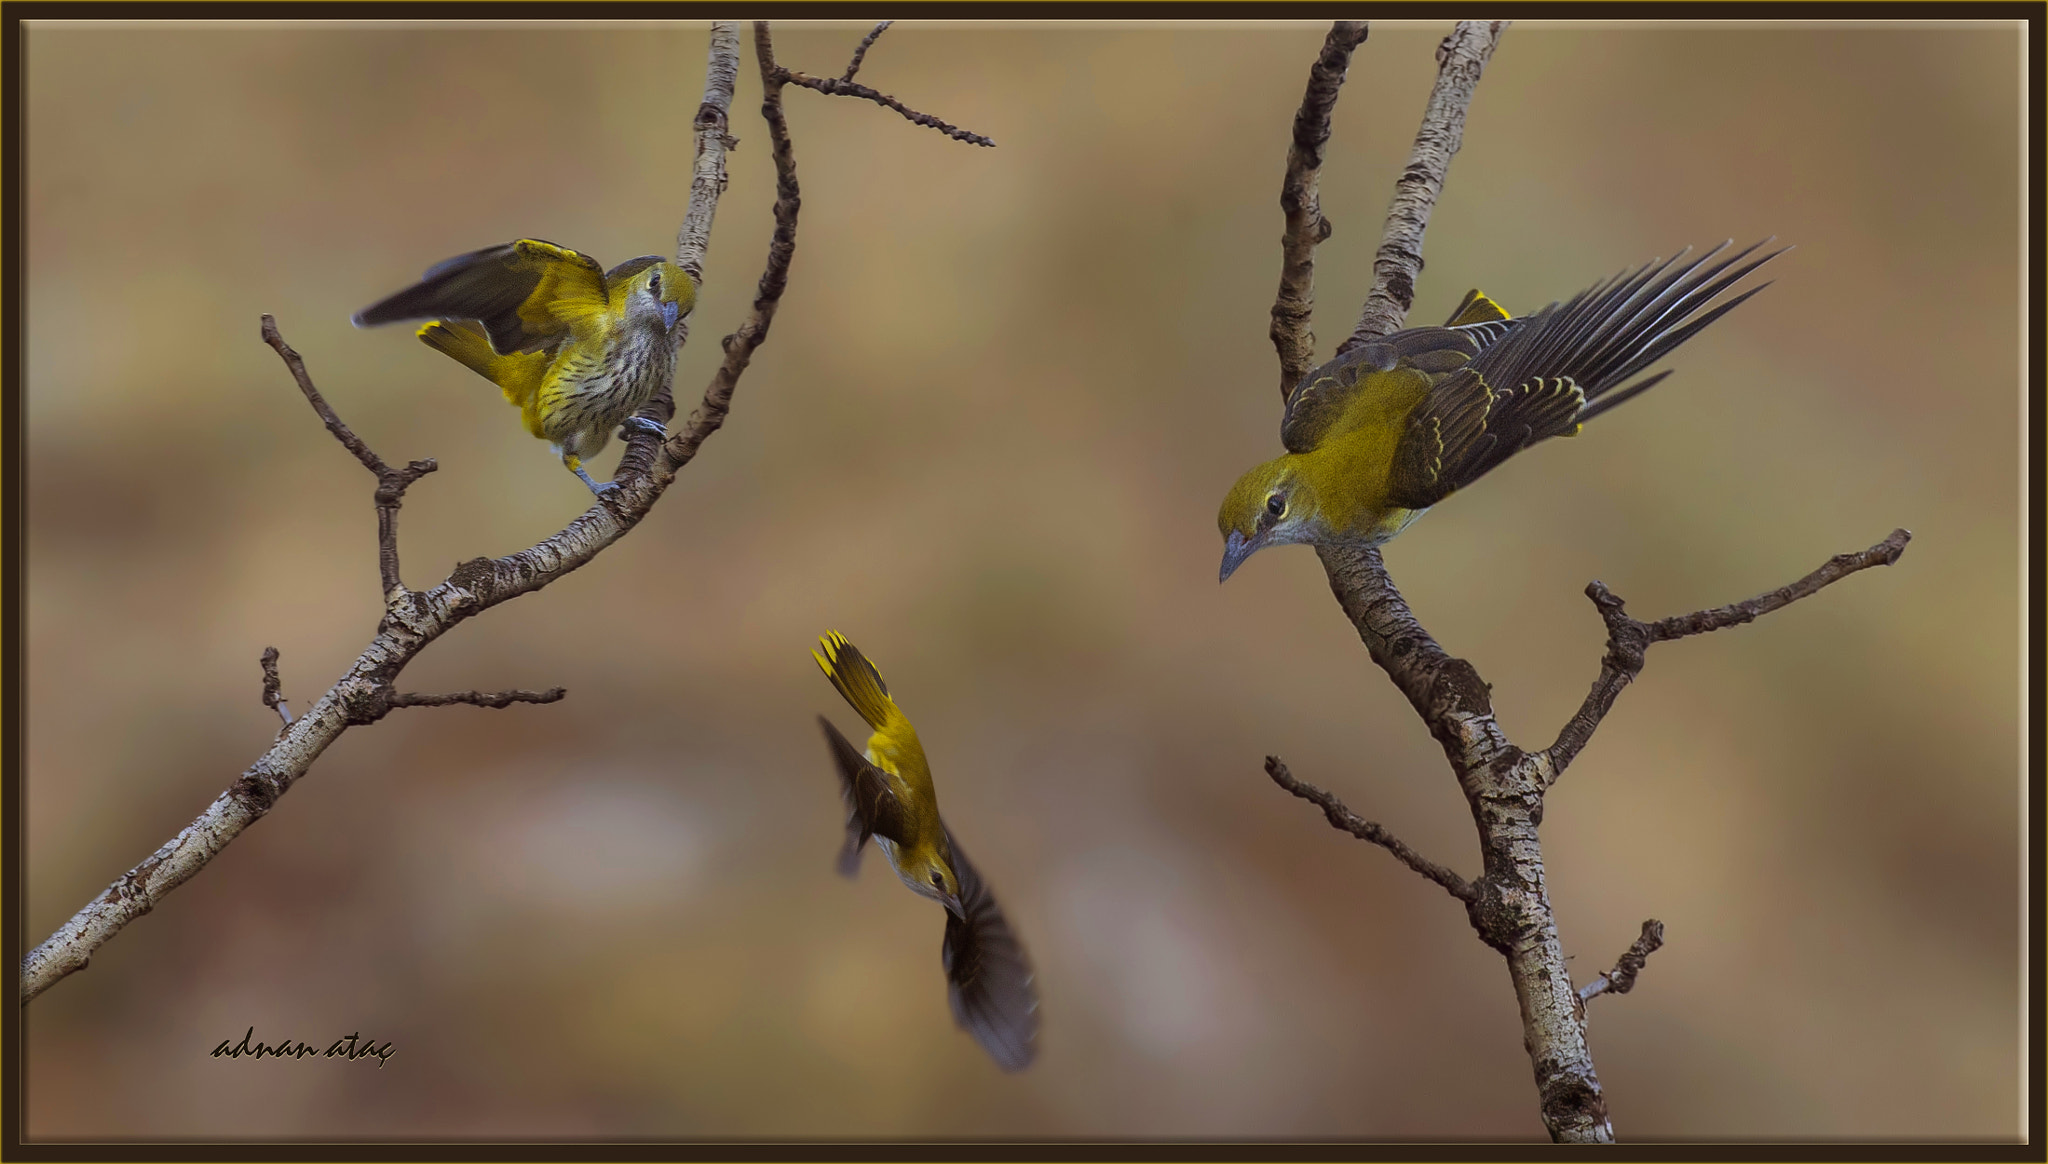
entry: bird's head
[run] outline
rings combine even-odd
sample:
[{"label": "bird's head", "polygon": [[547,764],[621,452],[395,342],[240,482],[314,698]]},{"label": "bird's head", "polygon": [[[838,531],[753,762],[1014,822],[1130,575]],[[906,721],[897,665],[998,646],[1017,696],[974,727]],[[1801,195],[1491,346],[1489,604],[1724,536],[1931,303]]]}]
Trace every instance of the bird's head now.
[{"label": "bird's head", "polygon": [[614,280],[623,274],[629,276],[624,288],[624,310],[629,321],[670,331],[693,309],[695,298],[696,284],[677,263],[650,255],[622,265],[609,274]]},{"label": "bird's head", "polygon": [[1297,455],[1289,454],[1256,467],[1244,474],[1227,494],[1218,513],[1218,527],[1225,540],[1225,550],[1218,581],[1227,580],[1246,558],[1265,546],[1313,541],[1319,527],[1316,495],[1297,470]]},{"label": "bird's head", "polygon": [[964,917],[959,882],[944,853],[935,848],[911,858],[905,853],[900,872],[904,881],[920,894],[938,902],[954,915]]}]

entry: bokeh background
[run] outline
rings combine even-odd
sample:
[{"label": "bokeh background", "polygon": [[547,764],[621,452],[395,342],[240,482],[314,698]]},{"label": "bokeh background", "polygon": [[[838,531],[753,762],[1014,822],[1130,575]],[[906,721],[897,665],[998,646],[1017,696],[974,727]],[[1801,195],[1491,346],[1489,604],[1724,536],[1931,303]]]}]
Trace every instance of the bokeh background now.
[{"label": "bokeh background", "polygon": [[[1435,744],[1355,640],[1308,549],[1265,553],[1220,589],[1214,507],[1239,471],[1277,451],[1276,362],[1268,339],[1286,133],[1324,24],[905,25],[880,40],[861,79],[1001,144],[966,147],[863,102],[787,93],[805,199],[791,286],[730,418],[643,526],[584,570],[459,628],[403,676],[409,690],[567,686],[558,706],[407,711],[343,737],[266,821],[26,1011],[26,1131],[33,1137],[1541,1137],[1510,982],[1451,900],[1267,782],[1269,751],[1437,859],[1474,872],[1471,823]],[[2021,37],[2015,25],[1548,25],[1512,27],[1487,72],[1432,229],[1414,320],[1436,322],[1475,284],[1522,312],[1676,246],[1779,235],[1774,287],[1682,349],[1672,381],[1571,440],[1522,455],[1403,535],[1386,557],[1425,625],[1480,668],[1515,739],[1546,744],[1595,675],[1603,632],[1581,589],[1597,576],[1649,617],[1737,600],[1909,526],[1909,554],[1754,626],[1662,648],[1550,801],[1545,852],[1564,941],[1581,981],[1609,966],[1651,915],[1670,928],[1636,993],[1594,1005],[1589,1037],[1620,1134],[1649,1137],[2013,1137],[2021,1131]],[[530,234],[614,261],[669,249],[684,203],[707,38],[702,25],[33,25],[27,33],[28,668],[26,941],[33,944],[189,820],[271,742],[256,657],[279,647],[286,695],[302,709],[367,642],[379,613],[369,477],[320,427],[257,330],[271,311],[339,412],[388,459],[439,458],[402,510],[405,580],[426,587],[460,560],[528,546],[590,503],[489,387],[396,329],[353,331],[347,316],[448,255]],[[941,916],[871,862],[854,883],[833,876],[842,809],[814,715],[853,723],[806,653],[832,627],[874,654],[934,755],[944,808],[1025,934],[1043,984],[1043,1056],[1008,1078],[951,1024],[938,961]],[[1317,269],[1324,355],[1356,318],[1382,216],[1431,82],[1439,23],[1375,23],[1339,104],[1322,197],[1336,228]],[[678,386],[693,400],[754,293],[773,184],[750,47],[733,116],[739,144]],[[390,1065],[216,1060],[206,1052],[253,1025],[258,1038],[391,1040]],[[836,75],[865,24],[784,26],[783,61]]]}]

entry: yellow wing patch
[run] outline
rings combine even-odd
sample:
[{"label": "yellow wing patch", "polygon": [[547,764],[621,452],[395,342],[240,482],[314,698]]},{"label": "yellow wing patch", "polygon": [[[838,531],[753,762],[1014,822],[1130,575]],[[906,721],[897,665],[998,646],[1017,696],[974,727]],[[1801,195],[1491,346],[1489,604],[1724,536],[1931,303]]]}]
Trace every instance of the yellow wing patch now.
[{"label": "yellow wing patch", "polygon": [[531,334],[544,335],[562,330],[581,331],[590,323],[608,312],[609,304],[602,270],[597,261],[579,252],[540,240],[522,239],[514,243],[506,266],[535,278],[536,283],[517,310],[522,323]]},{"label": "yellow wing patch", "polygon": [[1445,326],[1450,327],[1468,326],[1473,324],[1509,320],[1510,314],[1477,288],[1471,290]]}]

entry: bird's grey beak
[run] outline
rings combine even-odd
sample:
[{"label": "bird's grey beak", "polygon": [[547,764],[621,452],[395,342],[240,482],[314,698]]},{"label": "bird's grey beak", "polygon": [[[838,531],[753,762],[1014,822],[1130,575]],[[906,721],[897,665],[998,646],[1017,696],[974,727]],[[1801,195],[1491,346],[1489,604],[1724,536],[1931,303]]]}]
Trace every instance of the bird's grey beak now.
[{"label": "bird's grey beak", "polygon": [[1270,535],[1271,530],[1261,530],[1248,539],[1240,532],[1233,530],[1228,534],[1219,575],[1219,584],[1227,580],[1242,563],[1247,558],[1265,545]]},{"label": "bird's grey beak", "polygon": [[680,305],[675,302],[663,302],[662,307],[662,313],[666,329],[673,329],[677,322],[680,314]]},{"label": "bird's grey beak", "polygon": [[966,917],[963,904],[957,895],[951,894],[941,894],[939,899],[952,915],[965,921]]}]

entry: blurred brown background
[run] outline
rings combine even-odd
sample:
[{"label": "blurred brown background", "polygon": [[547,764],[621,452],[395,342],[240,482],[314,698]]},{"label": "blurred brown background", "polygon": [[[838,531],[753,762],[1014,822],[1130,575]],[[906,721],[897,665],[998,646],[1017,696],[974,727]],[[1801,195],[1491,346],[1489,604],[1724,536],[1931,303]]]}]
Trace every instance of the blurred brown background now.
[{"label": "blurred brown background", "polygon": [[[267,821],[27,1011],[27,1132],[34,1137],[1540,1137],[1508,976],[1444,895],[1267,782],[1268,751],[1437,859],[1473,873],[1471,825],[1436,746],[1361,648],[1306,548],[1263,554],[1220,589],[1214,508],[1237,472],[1278,450],[1272,304],[1286,131],[1325,25],[910,25],[882,38],[861,79],[1001,144],[977,150],[855,101],[788,92],[805,202],[791,286],[731,418],[642,527],[579,574],[459,628],[403,676],[409,690],[568,686],[559,706],[404,711],[343,737]],[[2014,26],[1521,25],[1505,34],[1432,226],[1415,321],[1436,322],[1475,284],[1523,312],[1676,246],[1780,236],[1775,286],[1679,352],[1673,381],[1587,431],[1517,458],[1391,545],[1388,562],[1426,626],[1491,680],[1503,724],[1523,744],[1547,744],[1595,675],[1603,632],[1581,589],[1600,577],[1646,618],[1739,599],[1910,526],[1908,556],[1754,626],[1662,648],[1550,802],[1545,849],[1563,936],[1581,980],[1610,965],[1651,915],[1670,927],[1636,994],[1592,1007],[1591,1046],[1623,1137],[2011,1137],[2020,1131],[2020,35]],[[448,255],[530,234],[616,261],[673,248],[707,43],[701,25],[32,26],[28,34],[28,942],[33,944],[188,821],[272,740],[256,656],[280,647],[286,695],[302,709],[366,643],[378,615],[370,478],[321,428],[256,330],[271,311],[339,412],[388,459],[439,458],[401,515],[407,582],[533,543],[590,503],[489,387],[396,329],[354,331],[347,315]],[[805,652],[830,627],[872,652],[925,738],[949,816],[1027,937],[1044,988],[1043,1056],[1006,1078],[950,1022],[937,957],[942,918],[873,860],[855,883],[832,875],[842,810],[814,715],[854,723]],[[1376,23],[1343,93],[1322,191],[1337,234],[1319,253],[1322,353],[1356,318],[1385,206],[1432,79],[1441,23]],[[773,183],[749,47],[733,119],[740,140],[678,393],[693,400],[754,293]],[[258,1038],[392,1040],[390,1066],[210,1059],[253,1024]],[[836,76],[865,24],[785,26],[782,60]]]}]

